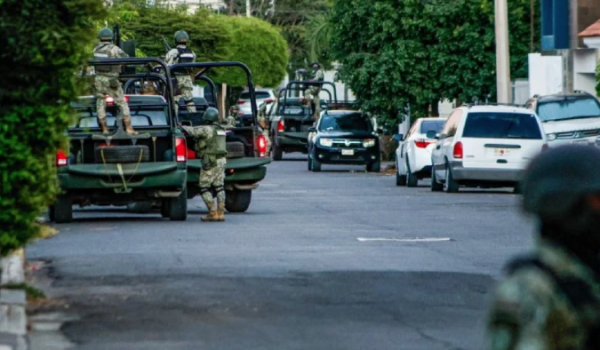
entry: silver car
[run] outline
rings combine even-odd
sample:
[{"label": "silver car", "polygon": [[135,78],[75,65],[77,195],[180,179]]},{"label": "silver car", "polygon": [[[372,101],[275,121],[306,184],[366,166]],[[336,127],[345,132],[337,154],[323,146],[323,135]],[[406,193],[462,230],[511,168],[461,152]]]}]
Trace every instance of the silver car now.
[{"label": "silver car", "polygon": [[[273,89],[256,89],[255,93],[257,108],[265,101],[270,99],[274,101],[276,98]],[[241,112],[245,115],[251,115],[252,110],[251,108],[250,95],[248,91],[244,91],[241,95],[239,99],[238,104],[240,106]]]}]

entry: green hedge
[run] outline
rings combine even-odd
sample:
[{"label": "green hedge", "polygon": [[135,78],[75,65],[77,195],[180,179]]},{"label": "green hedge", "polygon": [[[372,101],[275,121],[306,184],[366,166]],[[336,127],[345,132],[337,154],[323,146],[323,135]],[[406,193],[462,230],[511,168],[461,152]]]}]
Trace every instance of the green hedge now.
[{"label": "green hedge", "polygon": [[0,188],[0,252],[4,254],[27,243],[36,233],[35,218],[50,204],[57,192],[54,168],[54,156],[57,148],[64,143],[64,131],[70,118],[68,104],[76,95],[76,71],[90,55],[88,49],[95,31],[95,22],[106,16],[102,0],[0,0],[0,48],[0,65],[2,69],[0,76],[0,173],[2,184]]}]

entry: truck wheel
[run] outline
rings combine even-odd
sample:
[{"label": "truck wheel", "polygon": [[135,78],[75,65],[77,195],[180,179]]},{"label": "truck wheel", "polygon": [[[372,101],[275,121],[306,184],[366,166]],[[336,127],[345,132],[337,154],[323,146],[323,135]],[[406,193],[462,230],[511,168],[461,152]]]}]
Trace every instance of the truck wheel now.
[{"label": "truck wheel", "polygon": [[169,216],[171,221],[185,221],[187,217],[187,188],[182,191],[182,192],[178,197],[169,199]]},{"label": "truck wheel", "polygon": [[376,162],[368,164],[367,165],[367,172],[372,172],[379,173],[381,170],[381,165],[380,161],[376,161]]},{"label": "truck wheel", "polygon": [[228,160],[229,159],[242,158],[245,156],[245,148],[243,143],[241,142],[228,142],[226,143],[227,155]]},{"label": "truck wheel", "polygon": [[169,218],[170,216],[170,210],[169,212],[170,206],[170,200],[166,199],[163,199],[161,205],[161,216],[164,218]]},{"label": "truck wheel", "polygon": [[72,222],[73,218],[72,202],[70,198],[62,196],[58,196],[55,203],[50,210],[50,217],[54,219],[53,221],[57,223],[67,223]]},{"label": "truck wheel", "polygon": [[272,152],[274,161],[278,161],[282,160],[282,157],[283,153],[280,147],[275,143],[274,143],[272,147],[273,147]]},{"label": "truck wheel", "polygon": [[122,146],[100,147],[95,148],[95,163],[127,163],[148,162],[150,158],[150,152],[148,147],[143,145]]},{"label": "truck wheel", "polygon": [[251,202],[252,192],[251,190],[234,190],[232,191],[226,191],[226,202],[225,206],[228,212],[235,213],[246,212],[249,207]]}]

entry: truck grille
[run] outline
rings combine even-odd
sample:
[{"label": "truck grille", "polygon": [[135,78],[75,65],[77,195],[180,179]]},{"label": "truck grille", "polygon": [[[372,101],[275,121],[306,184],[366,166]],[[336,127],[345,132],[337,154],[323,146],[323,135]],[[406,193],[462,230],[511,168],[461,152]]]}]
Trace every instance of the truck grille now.
[{"label": "truck grille", "polygon": [[556,135],[557,139],[568,139],[585,138],[589,137],[600,136],[600,129],[591,129],[589,130],[583,130],[567,132],[557,133]]}]

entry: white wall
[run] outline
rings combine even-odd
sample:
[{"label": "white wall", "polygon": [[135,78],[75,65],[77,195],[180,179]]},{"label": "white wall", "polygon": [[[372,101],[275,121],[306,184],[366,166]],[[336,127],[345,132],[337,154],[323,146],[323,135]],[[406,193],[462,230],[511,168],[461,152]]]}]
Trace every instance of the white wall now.
[{"label": "white wall", "polygon": [[581,90],[596,95],[596,77],[595,72],[599,59],[599,54],[597,49],[579,49],[574,51],[574,90]]},{"label": "white wall", "polygon": [[563,71],[562,56],[543,56],[538,53],[529,54],[529,97],[536,95],[544,95],[562,93],[563,89]]}]

